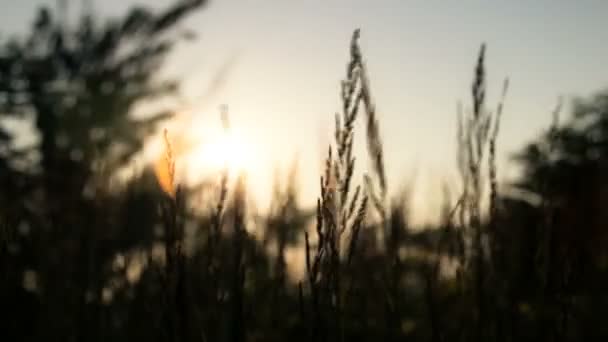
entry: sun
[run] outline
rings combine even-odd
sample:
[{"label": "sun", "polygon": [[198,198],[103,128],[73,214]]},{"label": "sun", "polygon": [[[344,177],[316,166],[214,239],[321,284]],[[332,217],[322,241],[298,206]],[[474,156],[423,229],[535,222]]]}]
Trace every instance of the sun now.
[{"label": "sun", "polygon": [[[224,125],[220,126],[208,120],[204,115],[190,115],[174,122],[172,127],[167,128],[168,134],[164,139],[160,139],[155,146],[160,145],[161,148],[150,149],[149,153],[155,161],[155,169],[159,182],[166,192],[171,193],[170,184],[187,184],[193,186],[205,185],[217,181],[217,177],[227,171],[229,181],[235,180],[243,176],[247,179],[255,179],[256,184],[263,182],[268,173],[268,153],[260,153],[265,144],[260,144],[261,140],[248,125],[246,130],[238,126]],[[167,141],[169,141],[175,167],[174,177],[167,177],[166,149]]]},{"label": "sun", "polygon": [[249,142],[240,135],[235,132],[216,131],[214,132],[206,132],[201,139],[198,140],[184,158],[188,166],[188,170],[192,178],[197,178],[206,173],[212,173],[226,170],[231,174],[250,173],[255,166],[255,152],[251,142]]},{"label": "sun", "polygon": [[241,172],[246,170],[253,160],[250,159],[252,152],[248,145],[237,136],[227,133],[220,134],[201,148],[200,155],[201,161],[214,168],[222,169],[226,168],[232,171],[236,171]]}]

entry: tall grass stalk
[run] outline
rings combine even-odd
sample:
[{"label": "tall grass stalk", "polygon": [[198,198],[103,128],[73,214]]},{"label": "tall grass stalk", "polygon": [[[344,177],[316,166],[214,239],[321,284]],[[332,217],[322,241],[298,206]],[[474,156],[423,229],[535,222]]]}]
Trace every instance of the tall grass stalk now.
[{"label": "tall grass stalk", "polygon": [[231,315],[230,320],[229,340],[235,342],[241,342],[246,340],[246,329],[244,313],[244,307],[245,295],[244,291],[245,275],[245,268],[244,253],[246,237],[246,184],[244,175],[239,175],[235,188],[233,225],[232,240],[233,257],[231,275],[232,278],[230,287],[231,293],[230,299],[231,303],[230,308]]},{"label": "tall grass stalk", "polygon": [[[351,184],[356,160],[353,155],[354,125],[364,94],[362,90],[356,91],[361,79],[361,58],[358,46],[359,30],[355,30],[351,40],[351,59],[347,66],[346,78],[341,84],[342,114],[335,114],[335,156],[331,145],[328,150],[324,174],[320,179],[320,196],[317,202],[317,249],[312,255],[308,232],[305,236],[306,265],[314,315],[312,333],[312,340],[344,340],[343,305],[347,291],[344,282],[346,272],[343,268],[342,256],[346,256],[348,265],[354,254],[359,233],[365,217],[368,194],[361,196],[359,185],[353,193]],[[322,315],[323,306],[330,314]],[[346,253],[341,245],[347,242]],[[344,241],[347,231],[350,238]]]},{"label": "tall grass stalk", "polygon": [[480,341],[489,338],[489,328],[487,306],[488,294],[486,288],[488,276],[486,266],[486,259],[491,256],[494,247],[491,239],[492,233],[485,230],[486,225],[482,221],[482,210],[484,177],[482,177],[481,166],[488,148],[488,162],[490,190],[489,206],[490,228],[496,215],[497,205],[496,144],[504,102],[509,81],[504,82],[501,97],[496,111],[494,115],[486,109],[486,95],[485,44],[482,44],[478,55],[471,87],[472,107],[471,114],[464,117],[461,104],[458,110],[458,149],[457,160],[463,189],[462,196],[462,203],[459,207],[459,218],[461,229],[462,252],[460,253],[462,269],[459,274],[468,274],[470,278],[464,279],[463,288],[473,294],[475,306],[473,314],[474,327],[473,338]]},{"label": "tall grass stalk", "polygon": [[[555,268],[555,243],[556,235],[555,228],[556,224],[555,219],[557,212],[556,200],[550,191],[555,185],[549,175],[546,175],[539,187],[539,192],[541,196],[540,210],[542,215],[538,231],[539,245],[535,255],[539,281],[539,292],[538,305],[541,312],[540,318],[541,328],[538,336],[556,340],[560,333],[564,333],[566,318],[568,314],[569,305],[558,305],[559,300],[552,292],[562,284],[553,284],[552,272]],[[554,154],[560,139],[559,132],[560,124],[559,120],[562,107],[562,99],[560,98],[552,113],[552,122],[548,132],[548,141],[544,148],[544,154],[549,160],[542,161],[549,164]],[[565,267],[561,270],[565,274],[561,279],[566,279]],[[565,304],[567,299],[562,300]]]},{"label": "tall grass stalk", "polygon": [[168,177],[167,192],[161,204],[161,211],[164,229],[164,235],[165,265],[163,277],[163,284],[165,300],[164,311],[167,339],[171,341],[182,341],[187,338],[188,326],[188,302],[186,284],[186,260],[183,247],[184,232],[183,219],[183,195],[180,189],[175,187],[175,161],[167,130],[164,131],[166,173]]}]

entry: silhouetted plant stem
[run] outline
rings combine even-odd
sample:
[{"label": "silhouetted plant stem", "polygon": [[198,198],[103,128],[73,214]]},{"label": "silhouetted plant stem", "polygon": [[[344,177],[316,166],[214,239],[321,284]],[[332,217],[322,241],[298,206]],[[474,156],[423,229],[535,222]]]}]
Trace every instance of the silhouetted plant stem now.
[{"label": "silhouetted plant stem", "polygon": [[[540,288],[539,305],[541,312],[541,326],[539,338],[553,340],[556,338],[555,323],[556,321],[553,309],[557,301],[552,294],[556,289],[552,281],[552,272],[554,268],[553,259],[555,251],[554,244],[555,233],[554,230],[554,222],[556,214],[556,210],[554,200],[551,196],[550,189],[555,185],[551,179],[546,176],[542,181],[539,191],[541,198],[540,208],[541,214],[541,221],[539,229],[539,245],[536,255],[536,261],[539,273]],[[549,158],[553,155],[557,142],[559,129],[559,116],[562,105],[560,98],[552,114],[553,118],[548,134],[548,143],[546,147],[546,153]]]},{"label": "silhouetted plant stem", "polygon": [[232,243],[233,253],[231,288],[231,297],[230,301],[231,305],[230,341],[237,342],[245,341],[246,335],[246,331],[244,315],[244,289],[245,275],[244,254],[246,230],[245,225],[245,212],[246,200],[244,177],[242,174],[237,181],[235,192],[234,214]]},{"label": "silhouetted plant stem", "polygon": [[[321,193],[317,205],[317,249],[315,255],[311,255],[310,242],[306,233],[306,257],[307,271],[313,304],[314,325],[312,339],[327,340],[344,340],[343,306],[346,294],[350,293],[343,283],[347,273],[342,264],[342,257],[346,256],[348,266],[355,250],[356,242],[365,214],[367,203],[367,196],[359,197],[359,186],[351,196],[351,180],[356,162],[352,154],[353,147],[354,123],[364,95],[362,91],[356,92],[358,84],[362,88],[361,69],[361,60],[357,43],[359,31],[355,30],[351,42],[351,59],[347,66],[347,76],[341,85],[342,114],[335,115],[335,149],[338,153],[333,155],[331,144],[328,150],[324,174],[320,179]],[[350,240],[344,256],[342,246],[345,231],[350,233]],[[321,311],[332,312],[332,317],[321,316]]]},{"label": "silhouetted plant stem", "polygon": [[186,261],[183,249],[184,228],[181,214],[183,202],[183,195],[179,187],[175,188],[175,159],[166,129],[164,133],[166,151],[165,158],[165,164],[168,176],[168,191],[161,204],[161,211],[164,229],[164,239],[165,265],[163,278],[165,301],[165,308],[164,312],[167,337],[170,341],[184,341],[188,335],[188,324],[187,309],[188,303],[186,287]]},{"label": "silhouetted plant stem", "polygon": [[435,297],[435,292],[434,283],[439,280],[434,276],[432,271],[427,271],[424,276],[425,286],[425,299],[427,304],[431,333],[431,342],[441,342],[441,332],[440,328],[439,321],[438,309]]}]

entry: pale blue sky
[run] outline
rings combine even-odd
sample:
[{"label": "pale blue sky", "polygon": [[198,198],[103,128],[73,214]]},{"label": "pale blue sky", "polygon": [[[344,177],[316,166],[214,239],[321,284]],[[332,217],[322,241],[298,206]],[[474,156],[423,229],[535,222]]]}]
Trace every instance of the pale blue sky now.
[{"label": "pale blue sky", "polygon": [[[608,1],[574,1],[541,0],[533,1],[263,1],[215,0],[184,24],[200,33],[198,40],[177,50],[164,71],[184,78],[185,92],[192,100],[203,94],[214,73],[230,58],[237,56],[223,87],[201,105],[201,124],[217,124],[217,105],[229,103],[234,124],[256,145],[256,153],[265,163],[289,160],[294,153],[299,152],[303,203],[313,203],[317,190],[321,146],[327,145],[333,124],[333,113],[339,109],[339,82],[343,77],[351,32],[356,26],[362,29],[361,44],[369,69],[384,141],[389,182],[394,189],[416,173],[416,209],[424,217],[436,204],[440,179],[454,173],[455,110],[458,99],[467,102],[473,67],[480,42],[487,42],[489,104],[494,104],[505,76],[511,80],[499,141],[501,161],[499,172],[504,179],[512,169],[506,158],[547,126],[558,95],[585,95],[608,85],[608,21]],[[28,0],[2,0],[0,11],[0,32],[23,30],[31,20],[32,9],[42,1]],[[99,13],[116,14],[135,3],[163,6],[171,1],[104,0],[93,5]],[[257,170],[254,187],[258,193],[270,183],[273,166]],[[360,162],[359,169],[367,169],[366,163]],[[361,152],[365,142],[358,141]]]}]

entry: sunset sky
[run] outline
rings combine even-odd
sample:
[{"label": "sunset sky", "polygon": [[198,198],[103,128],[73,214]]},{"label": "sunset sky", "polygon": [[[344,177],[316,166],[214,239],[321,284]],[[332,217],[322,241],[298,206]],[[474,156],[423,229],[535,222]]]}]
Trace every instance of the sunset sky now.
[{"label": "sunset sky", "polygon": [[[284,168],[298,155],[302,204],[312,204],[317,196],[318,175],[333,128],[333,115],[340,108],[339,83],[344,75],[352,29],[362,28],[361,44],[368,66],[385,149],[389,188],[395,190],[411,180],[415,185],[414,210],[419,220],[429,217],[439,202],[440,183],[443,178],[455,176],[456,103],[461,100],[468,105],[473,68],[480,43],[488,43],[487,57],[489,104],[493,108],[505,77],[511,79],[499,140],[499,178],[512,177],[515,165],[507,159],[549,124],[558,96],[587,95],[608,85],[608,22],[608,2],[600,0],[576,1],[555,0],[519,1],[259,1],[216,0],[187,20],[184,25],[200,34],[196,41],[183,45],[169,59],[165,73],[182,79],[186,96],[194,105],[190,113],[191,126],[204,137],[220,127],[218,105],[229,104],[231,121],[243,144],[251,145],[246,153],[253,192],[261,201],[268,201],[275,165],[280,162]],[[4,0],[0,17],[0,34],[23,32],[31,22],[34,9],[45,1],[25,0]],[[130,5],[138,3],[156,7],[170,4],[169,0],[156,1],[98,0],[93,5],[97,13],[110,16],[123,13]],[[223,68],[222,80],[212,92],[207,90]],[[369,169],[364,154],[360,153],[358,170]],[[364,152],[364,141],[359,138],[357,151]],[[74,15],[80,1],[72,0]],[[363,138],[363,131],[359,128],[358,137]]]}]

